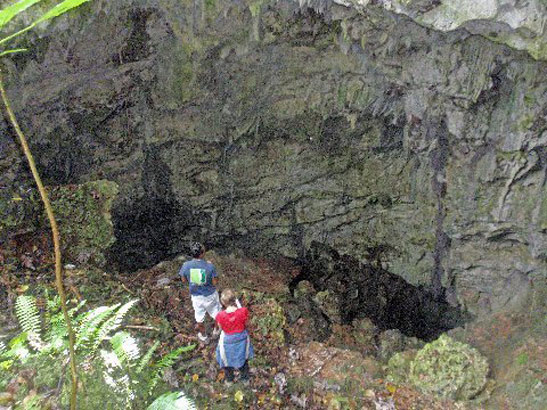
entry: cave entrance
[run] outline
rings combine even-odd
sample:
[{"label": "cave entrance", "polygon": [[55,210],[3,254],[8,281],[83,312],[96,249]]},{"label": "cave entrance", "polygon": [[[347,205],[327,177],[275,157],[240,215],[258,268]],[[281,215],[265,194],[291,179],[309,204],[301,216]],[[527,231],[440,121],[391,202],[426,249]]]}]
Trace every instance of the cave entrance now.
[{"label": "cave entrance", "polygon": [[403,278],[370,264],[362,263],[352,256],[339,254],[335,249],[314,241],[302,261],[302,273],[290,283],[290,287],[292,292],[301,280],[309,280],[318,292],[326,290],[333,292],[343,324],[350,324],[354,319],[368,318],[381,330],[398,329],[405,335],[431,341],[447,330],[460,326],[470,318],[459,308],[451,305],[443,298],[436,298],[430,290],[421,286],[415,286],[407,282]]}]

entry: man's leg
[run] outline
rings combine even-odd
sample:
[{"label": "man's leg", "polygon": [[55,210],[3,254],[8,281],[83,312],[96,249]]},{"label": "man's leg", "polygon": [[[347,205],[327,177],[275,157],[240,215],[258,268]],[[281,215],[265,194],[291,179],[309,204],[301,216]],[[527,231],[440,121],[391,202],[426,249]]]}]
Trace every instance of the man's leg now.
[{"label": "man's leg", "polygon": [[197,334],[198,339],[203,342],[206,342],[207,340],[204,323],[206,311],[204,304],[203,298],[200,296],[192,296],[192,303],[194,310],[196,323],[195,327],[198,333]]},{"label": "man's leg", "polygon": [[218,294],[219,293],[215,291],[212,295],[209,296],[209,302],[207,306],[207,312],[213,320],[214,324],[213,337],[219,336],[221,330],[218,324],[215,319],[217,314],[222,310]]},{"label": "man's leg", "polygon": [[196,323],[195,327],[197,332],[202,334],[204,335],[206,334],[204,322],[200,322],[202,323]]}]

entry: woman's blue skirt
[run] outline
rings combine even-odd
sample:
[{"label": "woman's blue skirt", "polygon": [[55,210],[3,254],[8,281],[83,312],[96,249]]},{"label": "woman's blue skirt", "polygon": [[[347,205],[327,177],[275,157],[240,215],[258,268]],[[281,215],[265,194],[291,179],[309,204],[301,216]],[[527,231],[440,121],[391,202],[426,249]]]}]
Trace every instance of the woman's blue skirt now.
[{"label": "woman's blue skirt", "polygon": [[216,350],[216,358],[218,363],[222,368],[226,367],[241,368],[247,360],[254,357],[254,353],[248,332],[245,330],[241,332],[227,335],[222,332]]}]

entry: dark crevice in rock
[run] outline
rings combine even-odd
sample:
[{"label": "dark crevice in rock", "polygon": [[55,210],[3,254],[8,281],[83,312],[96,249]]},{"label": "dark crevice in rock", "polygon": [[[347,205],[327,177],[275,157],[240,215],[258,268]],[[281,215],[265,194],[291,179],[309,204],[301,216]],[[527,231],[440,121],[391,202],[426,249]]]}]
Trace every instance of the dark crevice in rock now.
[{"label": "dark crevice in rock", "polygon": [[144,9],[137,8],[132,11],[129,17],[131,28],[131,32],[125,46],[121,51],[119,64],[124,64],[138,61],[146,58],[150,54],[148,45],[150,38],[147,32],[147,22],[153,11]]},{"label": "dark crevice in rock", "polygon": [[369,318],[381,330],[398,329],[407,336],[412,336],[431,341],[443,332],[461,325],[468,319],[467,315],[458,308],[450,305],[441,297],[437,297],[428,289],[410,284],[400,277],[380,268],[367,263],[362,263],[350,255],[340,255],[334,248],[314,241],[302,262],[302,273],[288,285],[293,293],[300,281],[307,280],[319,291],[329,290],[337,301],[339,314],[343,324],[349,324],[356,318]]},{"label": "dark crevice in rock", "polygon": [[441,121],[437,126],[433,126],[428,128],[434,135],[432,136],[436,145],[430,154],[431,166],[433,170],[432,186],[432,190],[436,198],[437,206],[437,212],[435,220],[435,246],[433,255],[434,259],[434,267],[431,279],[431,285],[433,293],[436,298],[440,298],[442,294],[442,282],[445,272],[443,261],[447,254],[450,246],[450,239],[444,231],[443,226],[446,215],[446,210],[443,201],[447,191],[446,172],[446,167],[450,152],[448,137],[448,130],[444,121]]}]

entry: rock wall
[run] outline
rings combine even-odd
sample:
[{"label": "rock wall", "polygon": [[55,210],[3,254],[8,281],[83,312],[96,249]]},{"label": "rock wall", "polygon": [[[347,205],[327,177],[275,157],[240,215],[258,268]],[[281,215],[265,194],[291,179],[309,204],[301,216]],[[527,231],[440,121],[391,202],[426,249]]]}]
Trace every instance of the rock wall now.
[{"label": "rock wall", "polygon": [[[473,0],[335,0],[336,3],[366,11],[368,7],[379,6],[399,14],[407,15],[420,24],[441,31],[448,31],[463,28],[471,33],[479,34],[495,42],[508,45],[513,48],[520,50],[525,50],[536,59],[547,60],[547,3],[542,0],[483,0],[479,1]],[[315,0],[306,0],[312,2]]]},{"label": "rock wall", "polygon": [[[74,17],[60,19],[29,40],[33,52],[6,60],[8,90],[48,184],[64,184],[109,178],[120,185],[120,195],[112,212],[118,240],[110,259],[124,270],[149,265],[182,251],[188,238],[200,238],[217,248],[239,247],[258,254],[280,253],[297,258],[314,239],[360,259],[374,259],[412,283],[430,286],[437,292],[446,286],[449,301],[477,314],[521,305],[535,289],[546,287],[547,196],[545,191],[547,151],[546,63],[460,28],[446,33],[429,29],[380,5],[361,10],[325,1],[300,5],[295,1],[152,0],[91,1]],[[2,124],[0,160],[1,210],[13,210],[11,199],[15,193],[25,199],[29,178],[7,124]]]}]

